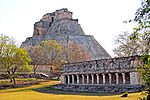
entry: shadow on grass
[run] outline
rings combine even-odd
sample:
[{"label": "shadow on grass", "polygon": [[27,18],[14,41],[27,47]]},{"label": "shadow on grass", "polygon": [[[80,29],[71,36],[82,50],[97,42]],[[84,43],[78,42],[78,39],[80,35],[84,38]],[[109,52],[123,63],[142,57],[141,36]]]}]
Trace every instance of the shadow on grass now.
[{"label": "shadow on grass", "polygon": [[30,90],[32,89],[19,89],[15,90],[17,89],[13,90],[8,90],[8,92],[6,88],[6,91],[0,91],[0,93],[10,93],[17,92],[21,92]]},{"label": "shadow on grass", "polygon": [[46,86],[48,87],[44,87],[32,89],[32,90],[37,92],[50,94],[63,95],[77,95],[90,96],[108,96],[119,95],[122,93],[105,93],[103,92],[99,93],[85,92],[78,92],[68,91],[64,91],[60,89],[55,89],[51,87],[53,86]]},{"label": "shadow on grass", "polygon": [[4,87],[6,88],[0,88],[0,93],[5,93],[18,92],[26,91],[31,90],[32,91],[33,90],[37,90],[35,89],[42,87],[46,87],[50,85],[46,83],[45,85],[45,82],[49,82],[49,80],[38,80],[37,82],[30,84],[22,84],[20,87],[19,85],[13,86],[15,85]]},{"label": "shadow on grass", "polygon": [[[2,89],[1,88],[0,93],[8,93],[17,92],[21,92],[31,90],[32,90],[36,87],[31,87],[31,85],[25,85],[27,86],[17,87],[10,88]],[[39,85],[39,83],[35,84],[34,85],[34,86]]]}]

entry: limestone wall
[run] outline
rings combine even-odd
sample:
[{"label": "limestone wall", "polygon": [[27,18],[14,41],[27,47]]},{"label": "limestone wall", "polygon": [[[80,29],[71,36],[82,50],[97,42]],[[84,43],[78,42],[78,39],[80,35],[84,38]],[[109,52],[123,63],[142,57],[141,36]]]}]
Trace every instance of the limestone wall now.
[{"label": "limestone wall", "polygon": [[55,19],[53,20],[58,20],[66,18],[72,19],[72,12],[68,11],[68,9],[64,8],[65,9],[56,10],[55,15]]},{"label": "limestone wall", "polygon": [[130,74],[131,84],[133,85],[141,83],[140,82],[140,80],[138,72],[131,72]]},{"label": "limestone wall", "polygon": [[63,19],[72,19],[72,12],[68,11],[68,9],[64,8],[63,9],[57,10],[56,11],[52,13],[48,13],[43,16],[42,19],[34,24],[34,32],[33,36],[44,36],[46,33],[48,29],[49,28],[50,28],[53,21],[55,21]]},{"label": "limestone wall", "polygon": [[75,63],[68,64],[62,65],[62,71],[61,71],[63,74],[68,73],[66,74],[71,73],[69,74],[76,73],[91,73],[95,72],[93,73],[99,72],[100,74],[100,72],[104,73],[107,72],[105,73],[110,72],[128,72],[137,71],[137,68],[140,62],[139,57],[137,56],[132,56],[130,57],[126,57],[116,58],[106,59],[96,60],[83,62]]}]

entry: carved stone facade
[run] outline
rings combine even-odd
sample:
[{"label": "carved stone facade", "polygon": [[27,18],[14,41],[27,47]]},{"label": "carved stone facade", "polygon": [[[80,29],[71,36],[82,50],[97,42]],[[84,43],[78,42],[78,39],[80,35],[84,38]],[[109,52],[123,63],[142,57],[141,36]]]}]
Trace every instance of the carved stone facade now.
[{"label": "carved stone facade", "polygon": [[61,73],[62,73],[61,78],[61,83],[66,84],[88,84],[86,85],[93,84],[99,84],[97,85],[106,84],[128,84],[135,85],[140,84],[140,81],[138,71],[138,66],[141,62],[138,56],[133,56],[129,57],[125,57],[117,58],[105,59],[89,61],[76,63],[66,64],[62,66],[62,70]]},{"label": "carved stone facade", "polygon": [[131,56],[129,57],[114,58],[97,60],[83,62],[66,64],[62,66],[61,77],[60,76],[61,83],[64,85],[58,86],[54,86],[54,88],[58,88],[58,87],[65,90],[75,90],[74,88],[79,91],[85,91],[90,92],[91,87],[92,88],[97,90],[92,90],[96,92],[101,92],[101,91],[105,92],[106,91],[108,92],[110,88],[110,91],[119,91],[121,92],[128,91],[132,92],[139,91],[144,88],[142,86],[140,83],[140,80],[138,72],[138,65],[142,63],[139,58],[139,56]]}]

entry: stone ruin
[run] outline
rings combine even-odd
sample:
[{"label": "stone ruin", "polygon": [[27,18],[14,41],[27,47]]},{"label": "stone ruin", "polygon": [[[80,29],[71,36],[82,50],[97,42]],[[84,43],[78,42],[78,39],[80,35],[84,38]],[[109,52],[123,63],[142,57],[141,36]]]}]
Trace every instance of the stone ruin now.
[{"label": "stone ruin", "polygon": [[95,92],[123,92],[127,91],[131,92],[140,91],[144,88],[143,87],[140,83],[140,80],[137,68],[138,68],[138,64],[141,63],[138,56],[125,57],[119,58],[111,58],[111,57],[101,45],[95,40],[93,36],[89,35],[85,35],[85,34],[80,25],[78,22],[78,19],[73,19],[72,16],[73,13],[69,11],[65,8],[63,8],[52,13],[48,13],[43,16],[42,19],[34,24],[34,29],[33,36],[26,39],[21,45],[22,48],[27,48],[25,47],[37,45],[42,41],[45,40],[55,40],[61,44],[63,45],[67,45],[69,43],[77,43],[81,45],[83,49],[90,53],[92,57],[90,61],[81,62],[62,65],[61,75],[60,79],[62,83],[58,85],[54,85],[53,88],[61,89],[65,91],[74,91]]},{"label": "stone ruin", "polygon": [[91,55],[91,59],[93,60],[100,59],[111,58],[110,56],[102,46],[97,42],[93,36],[89,35],[85,35],[84,31],[83,30],[78,22],[78,19],[73,19],[72,17],[73,13],[69,11],[65,8],[59,10],[57,10],[54,12],[45,14],[40,21],[36,22],[34,25],[34,29],[33,36],[26,39],[21,45],[22,48],[27,48],[25,47],[37,45],[42,41],[45,40],[55,40],[59,43],[63,45],[67,45],[70,43],[76,43],[78,44],[86,51]]},{"label": "stone ruin", "polygon": [[[34,24],[34,32],[33,36],[42,36],[46,35],[47,31],[50,31],[50,29],[48,28],[53,27],[53,22],[57,21],[61,21],[62,22],[58,24],[64,23],[66,20],[79,21],[77,20],[73,20],[72,17],[72,12],[71,12],[66,9],[59,9],[61,10],[56,10],[56,11],[52,13],[48,13],[43,16],[42,19]],[[53,31],[55,31],[57,30],[57,32],[53,32],[56,34],[58,33],[58,30],[61,31],[60,29],[57,29]],[[68,30],[65,30],[65,27],[63,31],[66,31]],[[79,30],[82,31],[82,29]]]},{"label": "stone ruin", "polygon": [[65,91],[75,91],[94,92],[123,92],[127,91],[130,92],[142,91],[144,88],[142,84],[141,86],[140,76],[139,78],[138,68],[139,64],[143,64],[142,63],[139,57],[139,56],[129,56],[131,57],[126,57],[114,58],[97,60],[82,62],[66,64],[62,65],[61,75],[60,79],[62,84],[53,86],[54,88],[61,89]]}]

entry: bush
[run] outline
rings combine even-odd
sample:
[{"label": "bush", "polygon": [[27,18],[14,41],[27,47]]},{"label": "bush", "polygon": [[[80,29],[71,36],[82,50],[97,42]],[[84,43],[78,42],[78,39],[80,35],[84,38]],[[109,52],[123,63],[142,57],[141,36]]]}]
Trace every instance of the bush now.
[{"label": "bush", "polygon": [[128,92],[126,92],[120,97],[127,97],[128,96]]}]

